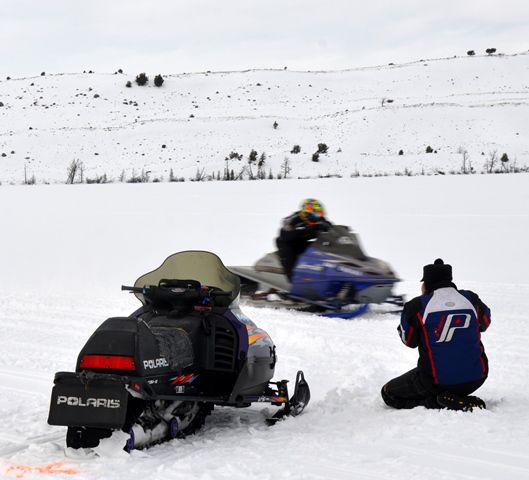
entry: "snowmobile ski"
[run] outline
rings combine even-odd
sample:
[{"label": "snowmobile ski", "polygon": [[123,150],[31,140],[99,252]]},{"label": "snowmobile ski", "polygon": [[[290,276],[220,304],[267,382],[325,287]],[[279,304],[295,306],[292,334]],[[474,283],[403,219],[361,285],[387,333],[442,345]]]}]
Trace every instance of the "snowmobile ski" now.
[{"label": "snowmobile ski", "polygon": [[267,425],[274,425],[279,420],[283,419],[288,416],[296,416],[302,413],[304,409],[310,400],[310,390],[306,381],[305,380],[304,375],[302,371],[298,371],[296,377],[294,393],[289,400],[288,397],[288,390],[287,385],[288,381],[284,380],[282,382],[278,382],[278,388],[285,396],[288,400],[285,403],[283,407],[274,414],[272,418],[267,419]]}]

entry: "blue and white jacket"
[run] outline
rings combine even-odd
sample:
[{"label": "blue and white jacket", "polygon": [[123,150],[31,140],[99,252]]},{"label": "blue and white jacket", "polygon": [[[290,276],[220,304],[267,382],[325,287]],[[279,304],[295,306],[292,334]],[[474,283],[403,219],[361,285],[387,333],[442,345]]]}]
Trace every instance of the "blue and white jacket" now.
[{"label": "blue and white jacket", "polygon": [[411,348],[419,347],[418,369],[422,379],[435,385],[456,385],[480,380],[488,376],[488,360],[485,354],[480,332],[484,332],[490,324],[490,310],[473,291],[460,290],[451,282],[436,284],[434,291],[413,299],[405,304],[398,329],[401,339],[405,345]]}]

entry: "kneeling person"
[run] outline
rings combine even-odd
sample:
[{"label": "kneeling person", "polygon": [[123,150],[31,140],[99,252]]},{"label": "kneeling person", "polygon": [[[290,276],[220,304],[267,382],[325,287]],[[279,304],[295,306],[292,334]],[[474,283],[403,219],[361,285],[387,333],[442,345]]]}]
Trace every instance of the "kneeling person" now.
[{"label": "kneeling person", "polygon": [[480,398],[468,396],[484,383],[488,375],[488,362],[480,337],[480,332],[484,332],[490,324],[490,310],[473,291],[459,290],[452,282],[452,267],[439,258],[432,264],[423,267],[422,295],[413,299],[405,304],[398,329],[402,341],[407,347],[419,349],[419,360],[416,368],[388,382],[382,389],[382,397],[386,404],[395,408],[404,409],[422,406],[429,408],[439,408],[446,407],[451,409],[470,410],[474,407],[484,408],[485,404]]}]

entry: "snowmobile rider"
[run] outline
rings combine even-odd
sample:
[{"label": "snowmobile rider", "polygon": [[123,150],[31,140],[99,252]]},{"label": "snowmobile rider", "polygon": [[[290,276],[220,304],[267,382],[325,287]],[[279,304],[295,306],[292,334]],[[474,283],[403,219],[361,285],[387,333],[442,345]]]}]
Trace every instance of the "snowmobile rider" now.
[{"label": "snowmobile rider", "polygon": [[325,218],[325,213],[322,204],[317,200],[313,198],[308,198],[303,201],[301,205],[300,210],[283,219],[279,235],[276,239],[276,243],[280,260],[287,277],[291,281],[294,267],[299,256],[304,252],[311,240],[316,239],[320,232],[329,230],[331,224]]},{"label": "snowmobile rider", "polygon": [[384,401],[388,406],[399,409],[406,409],[422,406],[429,408],[446,408],[458,410],[470,410],[474,407],[485,408],[483,400],[469,395],[480,387],[486,380],[488,373],[488,362],[480,337],[480,332],[484,332],[491,324],[490,310],[473,291],[459,290],[452,281],[452,266],[444,263],[442,259],[438,259],[433,263],[423,267],[422,294],[408,302],[404,306],[398,331],[402,341],[406,346],[419,349],[418,367],[388,382],[382,389],[381,394]]}]

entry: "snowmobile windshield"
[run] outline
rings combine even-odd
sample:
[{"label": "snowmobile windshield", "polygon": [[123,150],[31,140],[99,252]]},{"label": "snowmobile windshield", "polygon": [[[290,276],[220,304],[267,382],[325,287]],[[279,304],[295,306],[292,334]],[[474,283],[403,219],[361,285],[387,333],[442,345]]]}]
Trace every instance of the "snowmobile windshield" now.
[{"label": "snowmobile windshield", "polygon": [[[240,289],[240,281],[239,277],[228,270],[217,255],[206,251],[184,251],[169,256],[157,269],[145,274],[137,279],[134,286],[142,288],[148,285],[158,286],[161,279],[178,280],[196,280],[203,286],[216,287],[226,292],[230,292],[230,298],[232,302],[238,296]],[[144,303],[142,294],[136,293],[137,298]]]},{"label": "snowmobile windshield", "polygon": [[313,246],[319,250],[324,252],[342,256],[351,257],[362,261],[368,258],[361,248],[357,235],[351,231],[347,226],[337,225],[332,225],[330,229],[326,232],[322,232],[314,242]]}]

